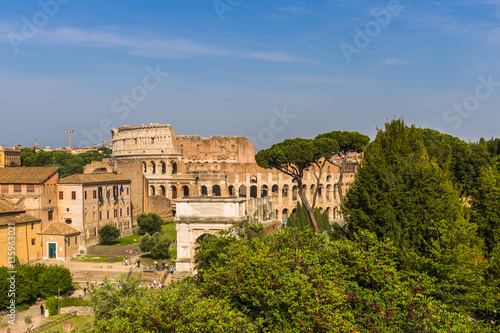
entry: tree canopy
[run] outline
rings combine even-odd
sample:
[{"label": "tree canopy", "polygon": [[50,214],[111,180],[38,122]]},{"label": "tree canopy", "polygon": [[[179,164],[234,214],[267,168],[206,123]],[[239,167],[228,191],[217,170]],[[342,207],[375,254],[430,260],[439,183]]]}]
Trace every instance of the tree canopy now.
[{"label": "tree canopy", "polygon": [[147,233],[151,235],[161,231],[161,227],[165,222],[159,214],[152,212],[148,213],[142,213],[137,216],[137,220],[139,227],[139,234],[144,235]]},{"label": "tree canopy", "polygon": [[[338,152],[339,146],[335,140],[327,138],[307,139],[298,138],[294,139],[287,139],[280,143],[274,144],[270,148],[259,151],[256,155],[256,161],[259,166],[268,169],[275,169],[288,175],[297,183],[299,196],[310,217],[312,229],[317,233],[319,230],[314,214],[315,203],[320,186],[320,179],[324,166],[330,158]],[[316,187],[311,204],[307,199],[303,190],[302,181],[304,175],[304,171],[312,166],[317,182]]]},{"label": "tree canopy", "polygon": [[332,161],[336,156],[332,156],[328,161],[339,168],[339,178],[336,185],[341,205],[343,204],[343,194],[342,187],[344,171],[346,167],[347,163],[348,154],[353,153],[362,153],[364,149],[370,141],[369,137],[358,132],[348,131],[331,131],[333,132],[324,133],[317,136],[316,139],[326,138],[334,140],[338,143],[338,151],[335,155],[342,159],[340,163]]},{"label": "tree canopy", "polygon": [[477,303],[481,297],[480,292],[485,263],[482,259],[482,241],[476,234],[476,225],[470,222],[467,209],[450,179],[448,172],[428,157],[423,140],[422,131],[413,126],[409,127],[401,120],[395,120],[385,125],[385,130],[379,130],[375,139],[365,151],[363,163],[359,167],[355,181],[347,194],[344,213],[348,223],[348,229],[352,238],[358,232],[365,229],[375,232],[380,239],[390,238],[398,249],[398,255],[401,268],[409,272],[422,272],[436,278],[436,296],[471,316]]},{"label": "tree canopy", "polygon": [[39,167],[44,166],[55,166],[59,167],[59,176],[63,178],[74,174],[83,173],[83,167],[93,161],[100,161],[104,158],[109,158],[111,154],[111,149],[102,147],[104,148],[96,148],[96,150],[91,151],[80,154],[73,154],[69,152],[59,151],[53,151],[47,152],[42,150],[38,152],[30,148],[24,148],[21,152],[21,165],[30,167],[37,166]]},{"label": "tree canopy", "polygon": [[111,224],[107,224],[103,226],[98,230],[99,243],[106,245],[109,245],[111,242],[120,237],[120,230],[115,225]]}]

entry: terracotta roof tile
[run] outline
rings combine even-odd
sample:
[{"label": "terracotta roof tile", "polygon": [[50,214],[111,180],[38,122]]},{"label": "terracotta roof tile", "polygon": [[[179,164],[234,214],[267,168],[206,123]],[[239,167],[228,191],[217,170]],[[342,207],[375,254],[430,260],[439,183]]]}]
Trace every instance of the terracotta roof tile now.
[{"label": "terracotta roof tile", "polygon": [[121,176],[113,173],[102,173],[98,174],[77,174],[63,178],[59,180],[59,184],[85,184],[106,183],[117,183],[130,182],[130,179]]},{"label": "terracotta roof tile", "polygon": [[46,235],[66,235],[79,234],[82,233],[78,230],[64,223],[56,221],[52,221],[41,233],[41,234]]},{"label": "terracotta roof tile", "polygon": [[14,206],[15,205],[3,199],[0,199],[0,225],[5,225],[10,224],[40,222],[41,219],[31,215],[25,213],[25,211],[15,210]]},{"label": "terracotta roof tile", "polygon": [[59,167],[8,167],[0,169],[0,184],[40,184],[46,180],[58,171]]}]

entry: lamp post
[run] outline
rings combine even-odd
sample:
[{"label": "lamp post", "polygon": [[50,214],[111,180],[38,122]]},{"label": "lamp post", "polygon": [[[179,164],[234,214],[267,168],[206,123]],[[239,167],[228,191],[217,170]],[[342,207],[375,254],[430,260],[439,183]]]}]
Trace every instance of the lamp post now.
[{"label": "lamp post", "polygon": [[56,313],[60,314],[60,289],[58,289],[58,312]]}]

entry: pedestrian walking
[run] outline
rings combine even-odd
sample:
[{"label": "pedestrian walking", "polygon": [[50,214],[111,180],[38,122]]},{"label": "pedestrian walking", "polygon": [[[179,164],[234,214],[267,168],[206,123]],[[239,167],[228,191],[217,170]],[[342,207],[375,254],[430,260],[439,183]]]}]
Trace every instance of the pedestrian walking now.
[{"label": "pedestrian walking", "polygon": [[40,307],[41,314],[43,317],[45,309],[44,308],[43,304],[41,304]]}]

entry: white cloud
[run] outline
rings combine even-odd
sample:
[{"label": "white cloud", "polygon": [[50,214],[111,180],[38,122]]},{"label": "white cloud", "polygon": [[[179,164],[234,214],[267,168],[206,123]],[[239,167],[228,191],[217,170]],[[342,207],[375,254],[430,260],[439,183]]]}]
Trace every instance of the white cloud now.
[{"label": "white cloud", "polygon": [[72,28],[63,28],[51,31],[41,31],[33,43],[54,44],[108,48],[119,48],[132,55],[144,57],[177,59],[198,57],[203,56],[209,56],[228,57],[275,62],[286,62],[307,63],[312,61],[305,60],[284,52],[240,50],[225,49],[212,46],[203,45],[183,38],[167,39],[153,39],[123,36],[114,32],[84,30]]}]

